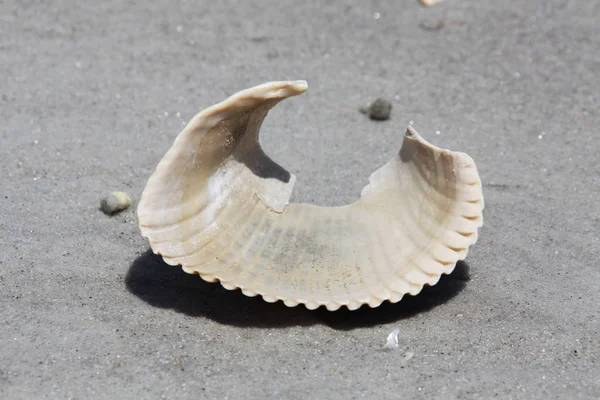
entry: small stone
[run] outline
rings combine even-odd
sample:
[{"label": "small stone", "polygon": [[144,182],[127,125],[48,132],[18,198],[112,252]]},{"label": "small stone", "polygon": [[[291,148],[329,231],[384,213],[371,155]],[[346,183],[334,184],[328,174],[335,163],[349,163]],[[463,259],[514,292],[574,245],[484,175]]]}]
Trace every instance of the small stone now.
[{"label": "small stone", "polygon": [[430,7],[435,5],[438,3],[442,2],[444,0],[420,0],[421,4],[422,4],[425,6]]},{"label": "small stone", "polygon": [[115,191],[110,193],[109,195],[101,199],[101,203],[100,207],[103,212],[108,215],[113,215],[130,207],[132,203],[131,199],[126,193],[122,192]]},{"label": "small stone", "polygon": [[368,107],[364,107],[359,110],[363,113],[367,115],[373,120],[386,120],[390,118],[392,106],[391,102],[387,100],[382,98],[378,98]]}]

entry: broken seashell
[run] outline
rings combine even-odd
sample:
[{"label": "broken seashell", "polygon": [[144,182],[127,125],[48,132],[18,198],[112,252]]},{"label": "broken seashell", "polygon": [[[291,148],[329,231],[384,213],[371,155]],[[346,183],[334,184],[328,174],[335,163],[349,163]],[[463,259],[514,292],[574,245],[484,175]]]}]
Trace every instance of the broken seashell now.
[{"label": "broken seashell", "polygon": [[386,344],[384,345],[384,349],[391,349],[398,348],[399,344],[399,342],[398,338],[400,329],[398,328],[397,328],[389,334],[386,340]]},{"label": "broken seashell", "polygon": [[409,125],[399,153],[373,174],[357,202],[339,207],[322,207],[306,204],[288,204],[296,178],[264,154],[258,140],[260,127],[269,110],[284,99],[307,91],[306,81],[285,81],[268,83],[238,92],[224,101],[198,113],[181,132],[150,178],[140,200],[138,211],[139,224],[142,235],[148,238],[154,252],[161,255],[168,265],[182,265],[184,272],[198,275],[207,282],[219,282],[227,289],[239,288],[248,296],[261,295],[266,302],[282,301],[290,307],[303,303],[309,310],[324,306],[329,310],[336,310],[342,306],[354,311],[364,304],[377,308],[383,301],[399,302],[405,294],[417,295],[425,285],[435,285],[442,274],[450,274],[458,260],[464,259],[470,246],[475,243],[482,220],[483,201],[481,184],[475,164],[468,155],[438,148],[428,143]]}]

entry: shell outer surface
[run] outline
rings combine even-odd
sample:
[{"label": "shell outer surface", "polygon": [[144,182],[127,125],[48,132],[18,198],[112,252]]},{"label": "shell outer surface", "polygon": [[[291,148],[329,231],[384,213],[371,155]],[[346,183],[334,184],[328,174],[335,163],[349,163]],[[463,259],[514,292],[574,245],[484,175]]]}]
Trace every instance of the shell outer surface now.
[{"label": "shell outer surface", "polygon": [[181,132],[148,181],[138,205],[138,220],[142,235],[148,238],[152,249],[170,265],[181,265],[185,272],[198,275],[207,282],[219,282],[227,289],[241,289],[246,296],[261,295],[266,302],[283,301],[288,307],[304,304],[309,310],[323,306],[332,311],[344,306],[353,311],[365,304],[375,308],[384,301],[399,302],[405,294],[417,295],[425,285],[435,285],[443,274],[450,274],[458,261],[466,257],[469,247],[477,241],[484,206],[481,182],[474,162],[468,155],[439,148],[427,142],[410,125],[405,133],[400,151],[387,163],[372,174],[358,201],[341,207],[320,207],[307,204],[290,204],[289,200],[296,178],[264,153],[258,142],[260,127],[269,110],[284,99],[307,91],[306,81],[271,82],[238,92],[227,99],[198,113]]}]

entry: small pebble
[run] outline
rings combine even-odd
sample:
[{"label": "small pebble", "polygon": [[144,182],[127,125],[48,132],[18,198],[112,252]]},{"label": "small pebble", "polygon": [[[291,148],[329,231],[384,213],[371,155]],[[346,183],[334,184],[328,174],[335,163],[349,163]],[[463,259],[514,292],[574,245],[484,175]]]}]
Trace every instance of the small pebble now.
[{"label": "small pebble", "polygon": [[100,207],[103,212],[108,215],[113,215],[130,207],[132,203],[131,199],[126,193],[122,192],[115,191],[110,193],[109,195],[101,199],[101,203]]},{"label": "small pebble", "polygon": [[422,4],[429,7],[441,2],[442,0],[420,0],[421,4]]},{"label": "small pebble", "polygon": [[367,115],[373,120],[386,120],[390,118],[392,106],[391,102],[382,98],[378,98],[368,107],[364,107],[359,110],[363,113]]}]

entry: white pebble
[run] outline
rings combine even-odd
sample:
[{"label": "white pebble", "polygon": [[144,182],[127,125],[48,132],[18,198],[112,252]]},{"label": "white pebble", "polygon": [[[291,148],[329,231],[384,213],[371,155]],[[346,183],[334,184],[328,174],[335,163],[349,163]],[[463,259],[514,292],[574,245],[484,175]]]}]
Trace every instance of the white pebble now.
[{"label": "white pebble", "polygon": [[113,215],[130,207],[132,203],[131,199],[126,193],[122,192],[115,191],[110,193],[109,195],[101,199],[101,203],[100,207],[103,212],[108,215]]}]

